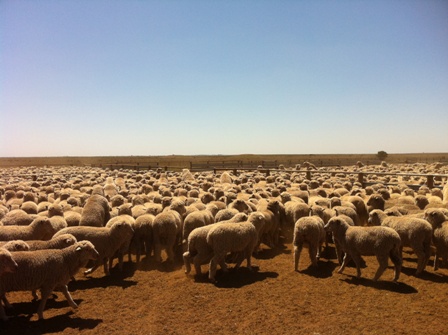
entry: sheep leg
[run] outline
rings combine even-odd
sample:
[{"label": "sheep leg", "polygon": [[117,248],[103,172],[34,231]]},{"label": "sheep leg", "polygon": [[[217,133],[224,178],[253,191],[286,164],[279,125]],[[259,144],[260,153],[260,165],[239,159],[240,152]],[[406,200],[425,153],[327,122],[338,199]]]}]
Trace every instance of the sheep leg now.
[{"label": "sheep leg", "polygon": [[438,270],[439,266],[438,254],[436,250],[436,252],[434,256],[434,271]]},{"label": "sheep leg", "polygon": [[[6,308],[11,309],[12,307],[12,306],[9,302],[6,297],[6,293],[2,295],[1,298],[1,299],[5,305]],[[1,306],[1,302],[0,304]]]},{"label": "sheep leg", "polygon": [[64,285],[60,287],[61,291],[64,295],[70,306],[74,309],[78,308],[78,306],[74,301],[71,296],[68,290],[68,289],[67,285]]},{"label": "sheep leg", "polygon": [[45,309],[46,303],[49,297],[53,290],[49,288],[41,288],[41,301],[40,303],[37,312],[39,321],[44,319],[43,314],[43,310]]},{"label": "sheep leg", "polygon": [[154,246],[154,254],[156,262],[162,263],[160,262],[162,262],[161,251],[161,244],[157,243],[155,243]]},{"label": "sheep leg", "polygon": [[301,250],[302,252],[303,244],[301,243],[296,246],[294,246],[294,270],[297,271],[298,271],[298,268],[300,256]]},{"label": "sheep leg", "polygon": [[0,319],[4,320],[2,321],[6,321],[9,319],[8,315],[7,317],[3,306],[0,302]]},{"label": "sheep leg", "polygon": [[350,260],[351,260],[351,256],[347,253],[345,253],[345,255],[343,259],[342,264],[338,271],[337,272],[341,274]]},{"label": "sheep leg", "polygon": [[191,272],[191,260],[190,253],[187,251],[183,253],[183,257],[185,268],[185,273],[188,274]]},{"label": "sheep leg", "polygon": [[310,243],[309,248],[309,256],[311,260],[312,264],[313,267],[317,267],[317,255],[319,254],[317,246]]},{"label": "sheep leg", "polygon": [[107,275],[111,274],[110,273],[109,268],[110,270],[109,262],[107,258],[106,258],[103,263],[104,274]]},{"label": "sheep leg", "polygon": [[426,267],[427,261],[426,255],[422,248],[414,247],[413,249],[416,255],[418,260],[417,262],[417,266],[416,275],[418,275],[422,273]]},{"label": "sheep leg", "polygon": [[377,259],[379,264],[379,266],[375,275],[373,279],[375,281],[377,281],[384,272],[388,265],[388,257],[383,255],[377,255]]},{"label": "sheep leg", "polygon": [[361,256],[360,254],[354,253],[355,254],[351,255],[354,262],[356,266],[357,274],[357,278],[360,278],[361,276],[361,270],[360,266],[362,257]]},{"label": "sheep leg", "polygon": [[216,281],[215,278],[216,273],[217,269],[217,264],[223,265],[221,264],[225,262],[224,260],[225,258],[225,254],[223,255],[219,254],[215,254],[212,258],[209,264],[209,280],[214,283]]},{"label": "sheep leg", "polygon": [[339,243],[336,239],[333,238],[334,246],[335,244],[335,249],[338,261],[339,264],[342,265],[343,259],[343,251]]},{"label": "sheep leg", "polygon": [[401,271],[402,263],[402,256],[399,252],[399,250],[397,253],[397,249],[393,249],[390,253],[390,257],[394,265],[394,277],[393,281],[396,282],[397,282],[398,279]]}]

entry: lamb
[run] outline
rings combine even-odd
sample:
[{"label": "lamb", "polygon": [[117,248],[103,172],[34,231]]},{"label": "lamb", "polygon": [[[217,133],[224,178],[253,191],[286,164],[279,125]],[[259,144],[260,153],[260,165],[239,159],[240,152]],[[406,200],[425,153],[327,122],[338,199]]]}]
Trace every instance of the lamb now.
[{"label": "lamb", "polygon": [[[68,227],[61,230],[54,235],[55,238],[63,234],[72,234],[78,240],[88,240],[94,245],[99,254],[98,258],[90,268],[84,272],[85,276],[93,272],[102,264],[104,268],[104,274],[109,275],[110,271],[108,262],[110,258],[114,256],[118,251],[122,249],[124,245],[129,245],[133,235],[133,230],[129,223],[123,222],[117,222],[111,228],[103,227],[77,226],[72,227]],[[122,270],[123,259],[121,254],[119,254],[119,269]]]},{"label": "lamb", "polygon": [[[41,290],[42,298],[37,311],[39,320],[43,320],[43,312],[48,298],[55,288],[61,289],[69,304],[74,309],[78,307],[72,298],[68,290],[67,285],[71,278],[78,272],[80,268],[86,265],[89,260],[96,260],[99,256],[92,243],[85,241],[81,241],[67,248],[59,250],[56,249],[19,252],[13,254],[14,259],[17,264],[17,270],[12,273],[4,273],[0,282],[0,296],[4,297],[7,292],[16,291]],[[0,318],[5,321],[8,320],[3,307],[0,303]]]},{"label": "lamb", "polygon": [[441,257],[444,265],[448,264],[447,263],[448,257],[448,218],[444,214],[442,210],[438,209],[430,209],[425,211],[425,219],[431,224],[433,231],[432,240],[436,250],[434,258],[434,271],[438,270],[439,266],[439,257]]},{"label": "lamb", "polygon": [[308,245],[310,258],[313,266],[317,267],[317,262],[320,257],[320,253],[321,247],[325,240],[326,234],[324,227],[324,222],[320,217],[316,216],[301,217],[295,224],[293,239],[294,251],[294,267],[295,271],[298,271],[298,267],[300,255],[304,244],[307,243]]},{"label": "lamb", "polygon": [[237,269],[245,258],[247,262],[247,266],[251,271],[251,256],[257,244],[258,236],[257,230],[253,224],[249,222],[242,222],[238,223],[222,223],[213,225],[207,235],[207,243],[213,250],[213,256],[210,262],[209,271],[209,280],[214,283],[217,268],[217,264],[222,264],[228,252],[232,252],[241,253],[242,256],[238,261],[235,267]]},{"label": "lamb", "polygon": [[324,228],[333,232],[334,237],[339,243],[342,249],[345,253],[344,259],[342,264],[337,273],[342,273],[350,259],[354,260],[357,270],[357,278],[360,278],[361,274],[360,264],[362,255],[376,256],[379,266],[373,279],[374,281],[378,280],[388,266],[389,256],[394,264],[395,273],[393,281],[397,282],[401,271],[402,261],[402,256],[400,252],[401,240],[397,232],[391,228],[382,226],[366,227],[351,226],[344,220],[338,217],[334,217],[326,224]]},{"label": "lamb", "polygon": [[95,194],[90,196],[82,210],[81,217],[79,224],[81,226],[87,226],[104,227],[109,220],[110,219],[109,206],[107,199],[103,195]]},{"label": "lamb", "polygon": [[431,255],[431,249],[432,227],[426,220],[408,216],[389,216],[379,209],[377,209],[370,212],[369,219],[369,224],[378,225],[389,227],[395,230],[399,235],[402,242],[401,251],[404,246],[412,248],[418,259],[417,266],[416,275],[421,274],[424,270]]},{"label": "lamb", "polygon": [[49,218],[43,217],[37,217],[32,223],[27,226],[0,226],[0,241],[21,240],[48,240],[52,237],[55,232]]}]

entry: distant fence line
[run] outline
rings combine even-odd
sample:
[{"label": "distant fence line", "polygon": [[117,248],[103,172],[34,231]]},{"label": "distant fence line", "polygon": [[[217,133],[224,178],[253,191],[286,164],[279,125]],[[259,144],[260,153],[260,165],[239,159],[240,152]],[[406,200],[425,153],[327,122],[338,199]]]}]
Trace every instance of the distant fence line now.
[{"label": "distant fence line", "polygon": [[[268,176],[272,173],[276,172],[301,173],[305,175],[308,180],[312,179],[315,174],[328,174],[357,175],[357,181],[364,187],[378,183],[378,181],[369,181],[364,178],[370,175],[383,176],[422,177],[426,178],[425,184],[429,189],[436,187],[441,189],[442,185],[435,185],[435,181],[443,181],[447,182],[448,178],[448,174],[436,174],[410,173],[363,171],[324,170],[302,169],[294,169],[294,170],[282,168],[280,169],[277,161],[269,161],[243,162],[239,163],[238,166],[227,166],[228,162],[222,162],[222,164],[217,164],[214,161],[213,167],[209,167],[209,162],[206,164],[192,164],[190,161],[190,171],[213,171],[214,175],[219,171],[232,171],[234,175],[239,175],[240,172],[249,171],[258,171]],[[113,164],[115,165],[99,166],[97,167],[115,170],[132,170],[136,171],[145,170],[159,169],[163,171],[180,171],[186,167],[140,165],[126,164]],[[36,180],[40,177],[45,176],[54,176],[58,175],[75,176],[83,173],[79,171],[71,172],[60,172],[48,173],[48,171],[42,173],[37,172],[30,174],[11,174],[3,172],[0,168],[0,178],[11,177],[31,177],[32,180]],[[417,189],[424,184],[411,185],[406,183],[410,188]],[[384,183],[387,185],[395,185],[398,183]],[[90,173],[88,170],[84,173]]]}]

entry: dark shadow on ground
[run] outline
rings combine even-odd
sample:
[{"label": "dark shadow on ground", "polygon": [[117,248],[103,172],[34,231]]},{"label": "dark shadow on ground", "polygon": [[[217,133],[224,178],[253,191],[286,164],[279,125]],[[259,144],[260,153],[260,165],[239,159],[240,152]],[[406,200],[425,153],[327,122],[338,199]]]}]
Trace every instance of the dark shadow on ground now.
[{"label": "dark shadow on ground", "polygon": [[303,274],[317,278],[327,278],[332,276],[334,271],[334,269],[338,267],[338,265],[332,261],[326,260],[319,260],[318,263],[317,267],[313,267],[311,264],[305,269],[301,270],[300,267],[298,272],[302,274]]},{"label": "dark shadow on ground", "polygon": [[232,268],[226,273],[219,269],[216,274],[216,281],[215,286],[221,288],[240,288],[247,285],[250,285],[256,282],[262,281],[268,278],[278,278],[278,272],[260,272],[257,266],[253,266],[251,271],[245,267],[241,267],[237,269]]},{"label": "dark shadow on ground", "polygon": [[[55,333],[63,332],[67,328],[75,329],[79,331],[86,330],[92,330],[104,321],[100,319],[95,319],[91,318],[87,319],[76,317],[72,311],[67,312],[67,313],[42,320],[30,320],[33,315],[37,310],[37,306],[33,314],[22,315],[18,315],[5,322],[0,321],[0,329],[2,334],[15,335],[35,335]],[[65,300],[66,306],[67,306],[67,302]],[[35,315],[33,319],[37,318]],[[45,316],[45,310],[44,312],[44,318]]]},{"label": "dark shadow on ground", "polygon": [[355,276],[348,275],[349,278],[341,279],[343,281],[349,284],[358,286],[359,285],[370,287],[386,291],[389,291],[404,294],[413,294],[418,293],[418,290],[413,287],[401,282],[394,283],[393,281],[380,280],[376,282],[371,279],[363,278],[358,278]]}]

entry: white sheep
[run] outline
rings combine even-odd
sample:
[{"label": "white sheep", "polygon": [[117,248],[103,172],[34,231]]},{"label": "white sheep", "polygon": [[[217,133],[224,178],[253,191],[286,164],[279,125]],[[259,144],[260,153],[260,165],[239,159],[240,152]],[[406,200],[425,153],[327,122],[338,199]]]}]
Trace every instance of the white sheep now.
[{"label": "white sheep", "polygon": [[376,256],[379,266],[373,279],[376,282],[388,266],[389,256],[394,264],[395,274],[393,280],[395,283],[398,279],[401,271],[402,261],[402,257],[400,252],[401,240],[397,232],[391,228],[382,226],[366,227],[350,226],[345,220],[338,217],[334,217],[325,225],[325,229],[333,232],[333,236],[339,243],[342,249],[345,253],[344,259],[342,264],[337,273],[342,273],[350,259],[353,259],[356,265],[358,279],[361,275],[361,271],[360,267],[361,263],[361,255]]},{"label": "white sheep", "polygon": [[7,273],[11,273],[16,271],[18,266],[16,262],[14,260],[12,255],[10,251],[4,248],[0,247],[0,281],[3,274]]},{"label": "white sheep", "polygon": [[21,240],[48,240],[54,235],[55,231],[51,223],[49,218],[43,217],[37,217],[32,223],[27,226],[0,226],[0,241]]},{"label": "white sheep", "polygon": [[258,234],[254,225],[250,222],[228,223],[214,224],[207,235],[207,243],[213,250],[213,256],[210,262],[209,271],[209,280],[214,283],[217,268],[217,264],[222,264],[226,255],[230,252],[240,253],[243,256],[239,258],[235,268],[238,268],[244,259],[246,259],[248,268],[251,269],[251,258],[258,241]]},{"label": "white sheep", "polygon": [[439,266],[439,257],[442,258],[443,265],[447,265],[448,255],[448,218],[441,209],[429,209],[425,211],[425,219],[432,225],[433,233],[432,240],[436,250],[434,258],[434,270],[438,270]]},{"label": "white sheep", "polygon": [[325,241],[326,234],[323,220],[318,216],[309,216],[307,217],[302,217],[295,223],[293,239],[294,253],[294,270],[298,272],[298,267],[300,254],[304,245],[307,244],[309,251],[309,255],[313,266],[317,267],[317,262],[320,257],[320,253],[322,245]]},{"label": "white sheep", "polygon": [[379,209],[374,209],[369,214],[369,224],[378,226],[379,225],[389,227],[397,231],[402,241],[401,250],[404,246],[412,248],[418,259],[416,275],[419,275],[424,270],[431,255],[431,242],[433,230],[430,224],[426,220],[410,216],[389,216]]},{"label": "white sheep", "polygon": [[[91,273],[94,271],[102,264],[104,268],[104,275],[110,275],[109,266],[109,259],[115,255],[118,251],[122,249],[124,245],[129,245],[133,235],[133,229],[127,222],[119,222],[114,224],[111,228],[103,227],[79,226],[65,228],[56,233],[54,237],[64,234],[72,234],[78,240],[87,240],[92,242],[99,254],[99,257],[92,267],[91,267],[83,273],[86,275]],[[121,253],[119,253],[119,269],[122,270],[123,258]]]},{"label": "white sheep", "polygon": [[[14,260],[17,264],[17,271],[10,273],[4,273],[1,278],[0,283],[0,296],[3,298],[7,292],[16,291],[24,291],[40,289],[42,296],[37,312],[39,319],[43,319],[43,311],[45,307],[47,299],[56,287],[62,291],[70,306],[74,309],[78,307],[71,297],[67,287],[68,282],[74,277],[81,267],[85,266],[89,260],[96,260],[99,256],[92,243],[85,241],[81,241],[67,248],[59,250],[58,249],[15,252],[13,255]],[[0,318],[5,321],[8,320],[3,307],[0,303]]]}]

